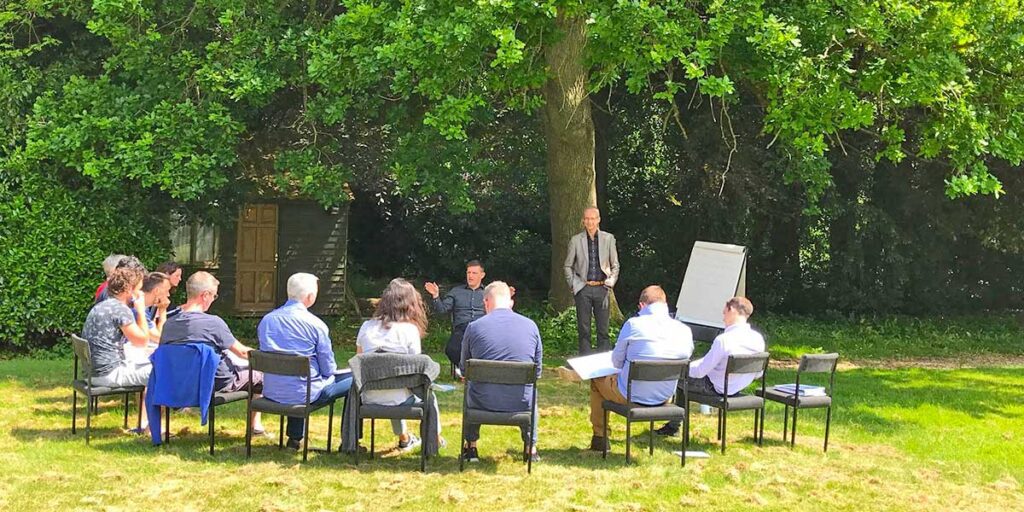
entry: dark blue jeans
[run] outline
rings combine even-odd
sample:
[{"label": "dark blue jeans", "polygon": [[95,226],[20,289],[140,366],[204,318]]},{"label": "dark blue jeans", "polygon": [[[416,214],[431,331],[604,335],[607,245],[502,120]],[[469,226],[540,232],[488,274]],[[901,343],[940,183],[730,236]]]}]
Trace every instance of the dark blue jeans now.
[{"label": "dark blue jeans", "polygon": [[[328,404],[346,395],[352,385],[352,374],[347,374],[343,376],[337,377],[334,383],[322,389],[321,394],[310,404],[313,408]],[[291,440],[299,441],[303,439],[305,424],[305,419],[301,417],[288,417],[286,431],[287,437]]]}]

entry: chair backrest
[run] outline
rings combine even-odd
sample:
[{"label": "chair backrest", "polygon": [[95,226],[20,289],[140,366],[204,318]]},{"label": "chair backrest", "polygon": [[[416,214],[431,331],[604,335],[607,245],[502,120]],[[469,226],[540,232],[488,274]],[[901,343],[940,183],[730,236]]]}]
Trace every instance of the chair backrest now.
[{"label": "chair backrest", "polygon": [[[91,353],[88,341],[75,334],[71,334],[72,347],[77,360],[82,369],[82,378],[88,381],[92,376],[93,372],[92,368]],[[76,369],[76,379],[78,376],[77,367]]]},{"label": "chair backrest", "polygon": [[630,361],[630,368],[628,377],[630,381],[655,381],[678,380],[686,377],[690,363],[689,359],[665,359],[663,360],[644,360]]},{"label": "chair backrest", "polygon": [[532,362],[499,361],[476,359],[471,359],[466,362],[466,380],[472,382],[519,385],[534,384],[537,379],[537,365]]},{"label": "chair backrest", "polygon": [[730,355],[727,363],[726,374],[729,375],[737,374],[760,373],[765,370],[769,356],[769,352],[758,352],[760,353],[746,354]]},{"label": "chair backrest", "polygon": [[835,371],[839,355],[836,353],[830,353],[828,354],[806,354],[801,357],[798,372],[803,373],[831,373]]},{"label": "chair backrest", "polygon": [[252,350],[249,354],[249,364],[253,370],[269,374],[309,378],[310,373],[310,361],[309,357],[296,355],[267,352]]}]

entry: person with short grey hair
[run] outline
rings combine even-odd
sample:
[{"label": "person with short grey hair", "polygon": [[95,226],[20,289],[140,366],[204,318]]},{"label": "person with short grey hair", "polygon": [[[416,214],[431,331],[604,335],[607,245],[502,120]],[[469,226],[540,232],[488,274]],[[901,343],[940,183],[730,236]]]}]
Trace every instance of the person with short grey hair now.
[{"label": "person with short grey hair", "polygon": [[[267,314],[260,322],[257,329],[260,350],[264,351],[308,357],[310,362],[309,396],[313,407],[321,407],[347,395],[352,383],[351,373],[336,377],[337,367],[327,324],[308,310],[316,301],[318,293],[318,278],[310,273],[296,273],[289,277],[286,286],[289,300],[280,307]],[[304,404],[306,399],[306,378],[266,374],[264,378],[264,396],[273,401],[286,404]],[[301,417],[288,417],[287,428],[288,448],[298,449],[304,436],[305,419]]]},{"label": "person with short grey hair", "polygon": [[97,288],[94,294],[94,301],[99,303],[101,295],[108,285],[108,281],[112,273],[117,267],[118,263],[127,256],[120,254],[111,254],[104,259],[102,263],[102,267],[105,275],[105,279]]},{"label": "person with short grey hair", "polygon": [[[263,373],[256,371],[252,371],[252,381],[249,380],[249,372],[247,367],[238,367],[228,355],[228,351],[243,359],[247,359],[249,353],[252,349],[236,339],[223,319],[207,312],[218,296],[219,281],[210,273],[203,271],[197,271],[186,281],[187,301],[181,307],[181,312],[164,323],[160,343],[167,344],[204,343],[212,346],[221,358],[214,375],[214,391],[223,392],[246,391],[251,387],[255,393],[262,393]],[[261,422],[259,412],[253,415],[254,434],[263,435],[265,431]]]},{"label": "person with short grey hair", "polygon": [[[467,360],[474,359],[501,361],[531,362],[537,365],[537,377],[540,378],[543,356],[543,347],[538,327],[532,320],[513,311],[512,289],[504,282],[496,281],[489,284],[484,290],[484,300],[485,316],[468,324],[463,340],[460,366],[464,371]],[[467,407],[498,412],[511,412],[528,411],[537,406],[532,402],[533,390],[531,385],[514,385],[468,382],[466,392]],[[478,462],[477,442],[480,436],[480,425],[468,423],[465,426],[466,444],[463,448],[462,457],[469,462]],[[535,447],[530,457],[537,459],[536,443],[537,439],[536,429],[531,433],[524,428],[521,433],[525,443],[531,435]]]}]

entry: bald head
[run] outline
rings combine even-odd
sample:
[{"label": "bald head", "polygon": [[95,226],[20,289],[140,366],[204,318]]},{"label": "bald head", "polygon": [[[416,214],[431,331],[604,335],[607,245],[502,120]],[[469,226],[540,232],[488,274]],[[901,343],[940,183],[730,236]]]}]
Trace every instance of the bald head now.
[{"label": "bald head", "polygon": [[592,236],[598,231],[600,222],[600,213],[598,208],[592,206],[587,208],[583,212],[582,223],[587,233]]},{"label": "bald head", "polygon": [[667,303],[667,296],[663,289],[657,285],[650,285],[643,290],[640,296],[639,302],[644,305],[648,305],[656,303]]}]

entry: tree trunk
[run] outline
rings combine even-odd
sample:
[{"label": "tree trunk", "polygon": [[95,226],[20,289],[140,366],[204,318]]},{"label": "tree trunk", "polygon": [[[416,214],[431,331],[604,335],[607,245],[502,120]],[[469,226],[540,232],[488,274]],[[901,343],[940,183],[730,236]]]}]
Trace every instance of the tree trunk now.
[{"label": "tree trunk", "polygon": [[545,48],[545,58],[550,76],[543,89],[547,151],[546,164],[550,213],[552,247],[550,301],[558,311],[573,305],[571,292],[565,280],[563,266],[567,251],[568,238],[582,230],[581,222],[583,210],[587,207],[596,205],[594,128],[588,92],[589,79],[587,67],[584,60],[587,34],[586,19],[578,15],[568,15],[560,8],[556,21],[561,38]]}]

